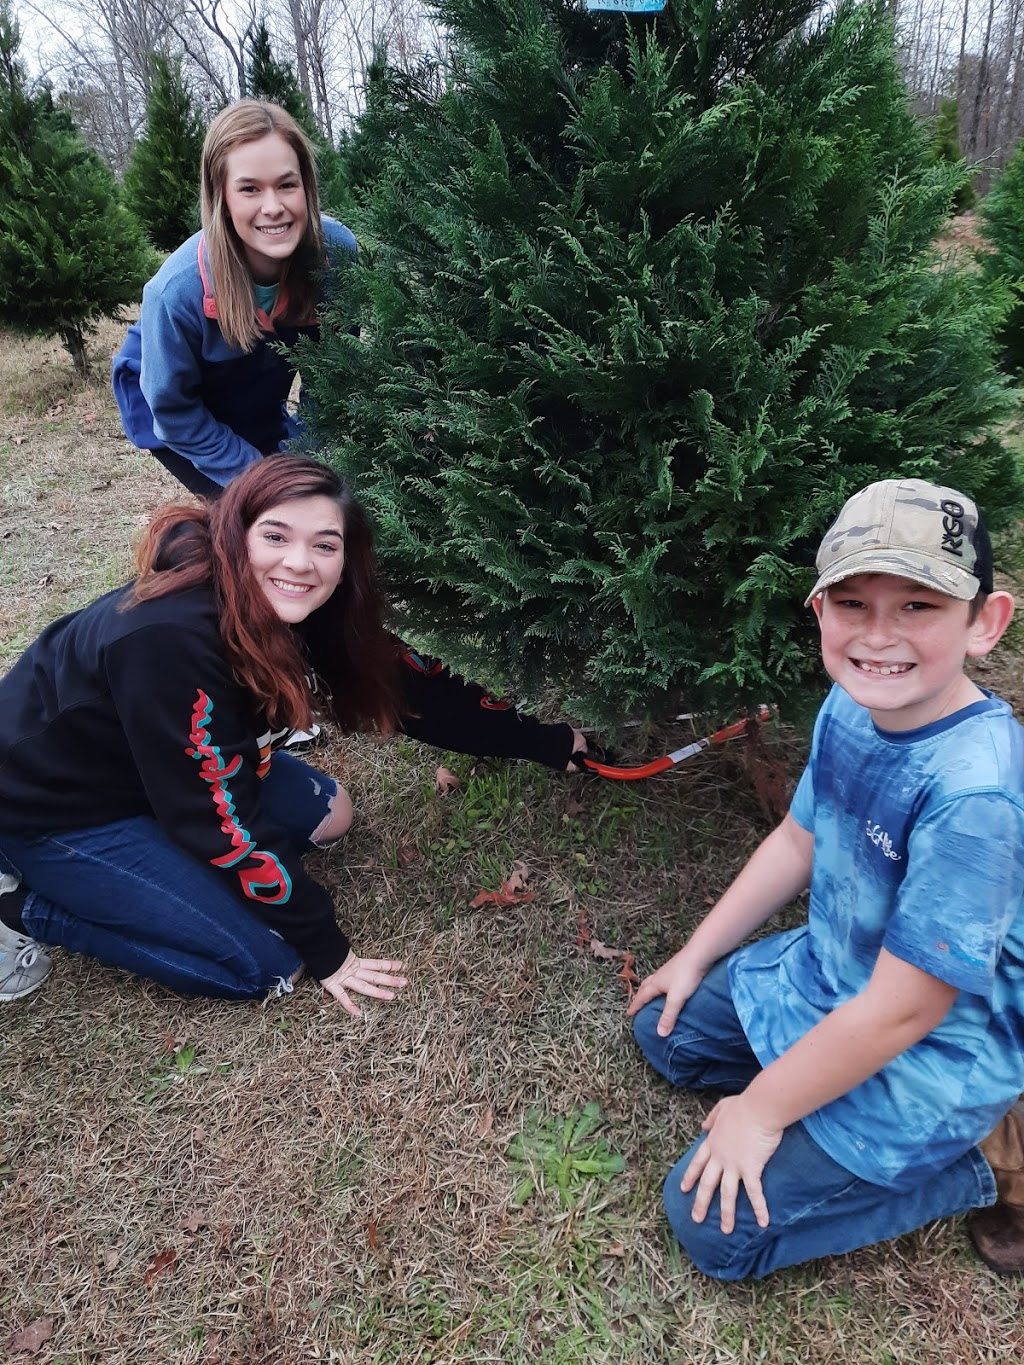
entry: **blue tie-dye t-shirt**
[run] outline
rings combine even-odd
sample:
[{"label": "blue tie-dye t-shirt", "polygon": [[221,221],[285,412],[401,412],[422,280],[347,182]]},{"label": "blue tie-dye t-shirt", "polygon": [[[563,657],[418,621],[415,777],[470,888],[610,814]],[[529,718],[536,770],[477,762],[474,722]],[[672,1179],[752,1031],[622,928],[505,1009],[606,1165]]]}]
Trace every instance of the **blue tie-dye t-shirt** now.
[{"label": "blue tie-dye t-shirt", "polygon": [[779,1057],[826,1015],[866,987],[881,948],[959,989],[950,1013],[933,1031],[859,1086],[803,1120],[813,1140],[835,1160],[861,1178],[898,1189],[918,1184],[984,1138],[1024,1088],[1024,731],[1003,701],[989,696],[929,726],[902,733],[878,730],[867,711],[835,686],[818,714],[810,758],[792,803],[791,816],[815,837],[808,926],[759,941],[734,953],[728,971],[734,1002],[751,1046],[764,1066]]}]

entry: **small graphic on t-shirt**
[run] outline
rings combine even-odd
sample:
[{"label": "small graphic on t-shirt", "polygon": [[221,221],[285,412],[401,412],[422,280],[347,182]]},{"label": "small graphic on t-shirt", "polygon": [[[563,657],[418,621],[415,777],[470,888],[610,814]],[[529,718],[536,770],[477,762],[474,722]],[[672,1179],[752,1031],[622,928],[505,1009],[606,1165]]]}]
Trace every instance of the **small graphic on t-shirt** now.
[{"label": "small graphic on t-shirt", "polygon": [[868,818],[865,831],[869,840],[879,848],[885,857],[893,861],[901,861],[903,856],[895,851],[890,835],[882,829],[878,823],[874,823]]}]

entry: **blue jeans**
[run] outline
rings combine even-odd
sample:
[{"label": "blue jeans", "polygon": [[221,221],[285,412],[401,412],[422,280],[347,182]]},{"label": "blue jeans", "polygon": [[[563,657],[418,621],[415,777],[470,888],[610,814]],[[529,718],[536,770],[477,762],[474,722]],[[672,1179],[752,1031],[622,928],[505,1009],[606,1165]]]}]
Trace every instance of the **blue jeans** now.
[{"label": "blue jeans", "polygon": [[[30,890],[22,915],[29,936],[47,945],[57,945],[149,978],[185,995],[242,999],[260,997],[289,978],[302,964],[297,952],[240,900],[234,879],[201,862],[170,840],[152,817],[139,816],[104,825],[29,837],[0,831],[0,870],[13,871]],[[338,789],[335,780],[286,753],[275,753],[261,791],[267,817],[292,837],[297,854],[314,847],[314,838],[327,818]]]},{"label": "blue jeans", "polygon": [[[695,1223],[690,1216],[696,1190],[684,1195],[680,1183],[702,1136],[671,1170],[664,1185],[664,1201],[671,1228],[699,1270],[719,1280],[759,1278],[773,1270],[897,1237],[928,1222],[996,1202],[994,1174],[978,1148],[972,1148],[937,1177],[932,1171],[913,1190],[895,1190],[867,1182],[843,1168],[812,1140],[801,1122],[786,1128],[782,1141],[762,1173],[762,1184],[771,1220],[765,1229],[758,1226],[745,1192],[738,1197],[734,1232],[721,1232],[718,1194],[713,1199],[703,1223]],[[654,999],[634,1017],[635,1038],[648,1061],[675,1086],[739,1093],[762,1068],[747,1041],[729,992],[726,961],[718,962],[684,1006],[670,1035],[662,1039],[655,1031],[665,999]]]}]

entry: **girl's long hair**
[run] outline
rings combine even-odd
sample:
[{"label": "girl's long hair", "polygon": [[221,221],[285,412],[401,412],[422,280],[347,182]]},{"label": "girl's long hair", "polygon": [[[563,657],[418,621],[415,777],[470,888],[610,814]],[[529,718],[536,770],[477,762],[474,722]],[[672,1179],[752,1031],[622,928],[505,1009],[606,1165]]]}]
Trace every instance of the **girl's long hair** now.
[{"label": "girl's long hair", "polygon": [[306,200],[307,226],[301,243],[284,265],[278,289],[278,302],[272,317],[295,326],[313,321],[317,301],[319,280],[325,264],[325,247],[319,206],[314,147],[292,116],[277,104],[255,100],[241,100],[226,107],[211,123],[204,141],[201,163],[201,215],[221,331],[228,343],[248,352],[261,339],[252,276],[226,206],[225,193],[227,156],[237,147],[275,133],[286,140],[296,154]]},{"label": "girl's long hair", "polygon": [[[147,528],[137,552],[139,574],[128,604],[203,585],[213,585],[224,648],[234,674],[275,725],[308,730],[312,717],[311,679],[320,691],[318,706],[330,712],[345,730],[394,730],[399,712],[398,648],[396,639],[385,630],[385,606],[378,579],[371,527],[364,511],[334,472],[308,457],[276,455],[261,460],[231,484],[217,501],[200,505],[171,505],[159,511]],[[344,532],[344,569],[341,582],[329,599],[294,629],[277,616],[250,567],[247,531],[267,510],[286,502],[318,496],[330,498],[340,510]]]}]

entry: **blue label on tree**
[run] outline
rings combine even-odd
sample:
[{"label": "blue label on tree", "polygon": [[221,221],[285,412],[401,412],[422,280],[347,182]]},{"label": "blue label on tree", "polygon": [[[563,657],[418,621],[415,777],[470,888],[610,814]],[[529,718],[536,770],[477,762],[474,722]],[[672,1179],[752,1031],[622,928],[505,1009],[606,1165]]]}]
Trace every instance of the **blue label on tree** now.
[{"label": "blue label on tree", "polygon": [[586,0],[586,7],[588,11],[604,10],[612,10],[632,12],[656,12],[661,11],[665,8],[666,0]]}]

